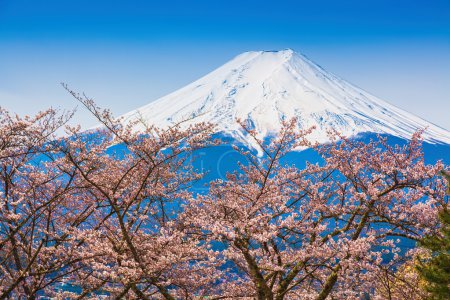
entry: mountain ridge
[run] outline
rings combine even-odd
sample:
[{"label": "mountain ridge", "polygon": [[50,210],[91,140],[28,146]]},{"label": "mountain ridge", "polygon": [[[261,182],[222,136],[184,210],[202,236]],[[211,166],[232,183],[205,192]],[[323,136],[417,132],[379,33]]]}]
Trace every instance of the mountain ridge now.
[{"label": "mountain ridge", "polygon": [[278,51],[253,51],[243,53],[206,75],[178,90],[122,116],[124,123],[139,119],[143,123],[135,125],[135,130],[142,130],[145,124],[153,124],[163,128],[187,119],[184,125],[204,121],[216,124],[218,132],[224,133],[252,147],[252,142],[245,134],[236,120],[238,118],[244,121],[257,132],[261,139],[276,133],[280,129],[282,121],[295,117],[299,128],[316,127],[309,139],[322,143],[328,141],[327,131],[332,128],[349,137],[366,132],[388,134],[407,139],[417,130],[425,129],[424,140],[430,143],[450,144],[450,132],[382,100],[336,76],[310,60],[305,56],[297,53],[290,49]]}]

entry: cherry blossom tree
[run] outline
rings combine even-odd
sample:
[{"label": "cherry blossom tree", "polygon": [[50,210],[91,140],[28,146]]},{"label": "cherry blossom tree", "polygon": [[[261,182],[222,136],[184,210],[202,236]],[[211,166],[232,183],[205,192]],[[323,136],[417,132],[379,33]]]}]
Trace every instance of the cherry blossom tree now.
[{"label": "cherry blossom tree", "polygon": [[202,244],[198,237],[189,233],[177,219],[181,203],[192,196],[188,189],[192,182],[200,178],[201,174],[195,173],[189,161],[194,151],[213,142],[209,137],[212,127],[206,124],[198,124],[181,130],[179,124],[165,130],[148,125],[145,131],[137,133],[132,131],[133,123],[125,127],[109,113],[98,108],[91,100],[72,93],[79,100],[96,116],[103,126],[98,132],[80,133],[75,129],[71,131],[71,137],[60,148],[64,161],[60,169],[67,174],[75,174],[74,181],[79,197],[73,204],[72,215],[75,220],[83,214],[83,226],[76,225],[67,232],[76,243],[76,253],[79,263],[70,266],[74,271],[69,279],[70,284],[78,289],[60,291],[58,296],[79,298],[105,294],[119,298],[123,297],[145,299],[156,298],[175,299],[208,294],[212,284],[219,280],[220,272],[216,271],[215,253]]},{"label": "cherry blossom tree", "polygon": [[404,255],[403,260],[396,260],[397,266],[390,265],[381,267],[376,275],[374,297],[372,298],[381,300],[385,299],[398,300],[422,300],[429,299],[430,295],[426,290],[428,286],[427,282],[420,277],[415,265],[420,257],[430,257],[430,254],[425,250],[421,248],[414,248]]},{"label": "cherry blossom tree", "polygon": [[[242,166],[240,172],[229,174],[226,180],[219,180],[211,184],[210,193],[191,198],[182,216],[184,222],[193,228],[209,243],[218,247],[232,273],[226,295],[232,297],[250,297],[260,299],[356,299],[372,294],[381,272],[395,272],[395,266],[402,259],[401,244],[406,241],[416,241],[436,228],[436,208],[444,204],[444,184],[436,175],[443,167],[441,163],[425,165],[421,148],[420,133],[413,136],[411,141],[404,146],[390,147],[384,138],[367,143],[347,139],[335,133],[329,133],[334,142],[323,146],[311,145],[305,140],[310,131],[298,132],[294,120],[285,125],[279,136],[268,145],[257,138],[255,132],[246,129],[259,145],[264,154],[261,158],[252,152],[240,150],[249,163]],[[303,170],[291,165],[283,165],[282,159],[293,148],[313,146],[321,156],[322,162],[318,164],[308,164]]]},{"label": "cherry blossom tree", "polygon": [[202,175],[193,171],[190,162],[193,151],[212,143],[209,137],[211,125],[200,124],[181,130],[179,125],[163,130],[149,126],[145,132],[133,133],[130,126],[124,127],[106,111],[101,110],[90,100],[73,93],[104,125],[98,130],[83,132],[77,127],[66,127],[68,137],[58,138],[54,133],[64,125],[70,116],[59,116],[51,110],[30,118],[11,117],[6,111],[1,110],[0,139],[1,184],[0,189],[0,220],[2,227],[0,234],[0,298],[21,297],[34,298],[43,295],[65,298],[96,298],[101,295],[142,299],[155,298],[174,299],[206,294],[213,283],[219,280],[220,272],[216,270],[215,253],[200,242],[197,236],[191,235],[176,218],[181,202],[191,196],[187,188]]},{"label": "cherry blossom tree", "polygon": [[[407,288],[413,291],[417,280],[403,264],[415,251],[404,251],[405,247],[437,230],[437,209],[447,207],[444,181],[436,174],[444,168],[441,163],[425,165],[419,132],[404,146],[391,147],[384,138],[366,143],[346,138],[330,131],[331,144],[313,146],[306,138],[314,129],[298,131],[295,120],[286,123],[280,133],[268,144],[258,139],[256,132],[242,126],[256,141],[263,156],[235,147],[246,158],[239,171],[227,175],[226,179],[211,182],[208,193],[194,195],[189,188],[203,175],[194,170],[190,161],[196,150],[216,143],[211,137],[214,128],[208,124],[186,125],[182,122],[164,130],[148,124],[143,132],[132,131],[133,124],[114,119],[109,111],[98,108],[92,100],[69,90],[102,124],[98,129],[87,131],[65,125],[72,115],[51,110],[23,119],[0,110],[0,299],[47,296],[57,298],[195,299],[255,298],[260,299],[359,299],[366,296],[382,299],[387,295],[398,295]],[[312,147],[321,157],[320,162],[301,168],[283,161],[293,149]],[[63,126],[67,132],[65,138],[55,135]]]},{"label": "cherry blossom tree", "polygon": [[33,117],[19,118],[0,108],[0,299],[26,297],[33,300],[40,291],[66,274],[62,266],[67,265],[70,260],[69,254],[63,257],[53,256],[57,239],[60,235],[58,224],[62,215],[62,211],[71,189],[70,178],[66,178],[56,167],[56,160],[44,159],[44,157],[52,156],[56,149],[52,143],[56,138],[55,133],[71,118],[71,113],[60,114],[54,110],[48,110],[40,113]]}]

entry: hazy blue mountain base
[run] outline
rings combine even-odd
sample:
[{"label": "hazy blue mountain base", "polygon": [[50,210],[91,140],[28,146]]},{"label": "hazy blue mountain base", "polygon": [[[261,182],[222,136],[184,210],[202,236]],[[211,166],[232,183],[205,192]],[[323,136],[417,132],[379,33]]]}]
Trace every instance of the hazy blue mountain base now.
[{"label": "hazy blue mountain base", "polygon": [[[220,179],[226,179],[226,173],[239,171],[239,163],[245,165],[248,163],[246,158],[233,149],[232,145],[236,144],[245,149],[244,145],[235,143],[237,142],[229,137],[217,135],[223,142],[221,145],[207,148],[196,151],[190,161],[193,165],[194,169],[205,174],[204,178],[193,185],[193,192],[200,193],[207,191],[209,181]],[[424,142],[423,147],[425,162],[429,165],[441,160],[447,165],[450,165],[450,145],[446,144],[432,144]],[[307,162],[312,163],[320,163],[321,159],[315,150],[309,149],[301,151],[292,151],[285,156],[282,161],[288,165],[294,165],[301,169],[305,166]],[[397,137],[389,135],[381,135],[388,139],[388,145],[405,145],[407,141]],[[367,142],[378,139],[376,134],[366,133],[358,136],[355,139]]]}]

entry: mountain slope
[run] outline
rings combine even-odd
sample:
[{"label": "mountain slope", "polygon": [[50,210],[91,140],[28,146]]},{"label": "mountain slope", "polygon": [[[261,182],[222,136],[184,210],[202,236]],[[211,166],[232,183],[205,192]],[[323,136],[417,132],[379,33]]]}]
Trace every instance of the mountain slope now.
[{"label": "mountain slope", "polygon": [[[443,129],[371,95],[323,69],[305,57],[289,49],[281,51],[264,51],[243,53],[217,69],[196,81],[170,94],[122,116],[125,122],[138,119],[147,124],[153,124],[164,127],[185,120],[187,124],[204,121],[216,124],[218,131],[230,135],[243,143],[252,144],[245,136],[236,120],[238,118],[243,120],[257,131],[261,138],[271,135],[280,128],[282,120],[296,117],[300,128],[317,127],[311,137],[313,141],[324,142],[328,141],[326,131],[332,127],[348,137],[363,133],[384,133],[403,138],[409,138],[416,130],[427,128],[424,138],[428,143],[441,143],[450,144],[450,132]],[[143,129],[143,124],[137,124],[135,130]]]}]

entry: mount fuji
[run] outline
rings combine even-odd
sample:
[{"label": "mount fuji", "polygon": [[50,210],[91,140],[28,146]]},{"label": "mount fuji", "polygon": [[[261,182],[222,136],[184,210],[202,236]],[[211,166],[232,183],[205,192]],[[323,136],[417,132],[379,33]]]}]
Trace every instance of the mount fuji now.
[{"label": "mount fuji", "polygon": [[302,55],[289,49],[280,51],[265,51],[245,52],[198,80],[170,94],[122,116],[123,122],[142,121],[135,125],[134,130],[142,130],[146,124],[153,124],[163,128],[185,120],[183,126],[198,122],[210,122],[216,125],[217,131],[251,147],[254,143],[245,134],[236,120],[241,119],[257,132],[260,138],[271,137],[282,125],[282,121],[295,117],[299,128],[317,127],[308,139],[322,143],[328,141],[327,131],[332,128],[349,137],[365,133],[377,133],[390,135],[402,139],[408,139],[416,130],[425,129],[423,140],[430,144],[450,144],[450,132],[382,100],[332,74]]}]

